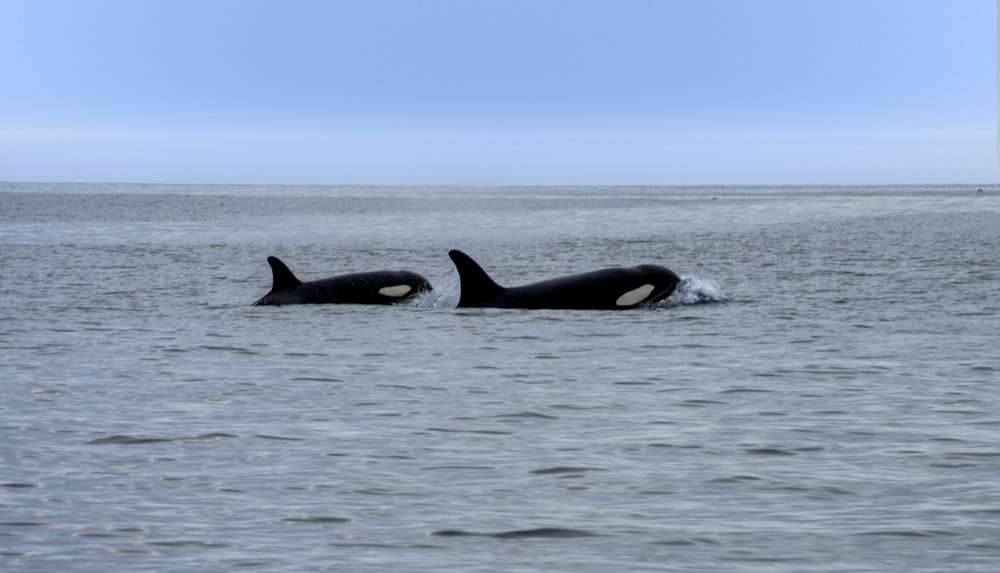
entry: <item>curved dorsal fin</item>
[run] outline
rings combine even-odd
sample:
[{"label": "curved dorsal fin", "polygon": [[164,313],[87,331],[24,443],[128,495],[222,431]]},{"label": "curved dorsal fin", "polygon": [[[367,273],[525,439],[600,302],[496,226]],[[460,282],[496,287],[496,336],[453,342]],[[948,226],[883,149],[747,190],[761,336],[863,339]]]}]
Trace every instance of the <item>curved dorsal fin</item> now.
[{"label": "curved dorsal fin", "polygon": [[459,275],[461,292],[458,307],[472,307],[481,306],[496,297],[503,289],[483,270],[479,264],[466,254],[458,250],[450,250],[449,255],[455,265]]},{"label": "curved dorsal fin", "polygon": [[279,292],[303,284],[289,269],[281,260],[273,256],[268,256],[267,261],[271,267],[273,276],[273,283],[271,293]]}]

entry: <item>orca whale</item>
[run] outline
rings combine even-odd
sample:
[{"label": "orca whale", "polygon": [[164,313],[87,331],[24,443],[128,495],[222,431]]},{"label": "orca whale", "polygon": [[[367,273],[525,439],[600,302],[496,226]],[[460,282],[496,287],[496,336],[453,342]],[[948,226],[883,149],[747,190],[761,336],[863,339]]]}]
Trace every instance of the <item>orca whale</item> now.
[{"label": "orca whale", "polygon": [[409,271],[390,271],[386,270],[346,274],[318,280],[305,282],[300,281],[279,258],[270,255],[267,259],[273,274],[273,285],[270,291],[252,305],[322,304],[329,303],[367,304],[393,304],[423,291],[428,291],[432,288],[428,280],[416,273]]},{"label": "orca whale", "polygon": [[680,280],[674,272],[662,266],[647,264],[632,267],[609,268],[556,278],[521,286],[506,288],[499,285],[469,256],[458,250],[451,250],[449,254],[459,274],[461,292],[458,307],[480,307],[542,309],[578,309],[607,310],[632,308],[664,299],[673,292]]}]

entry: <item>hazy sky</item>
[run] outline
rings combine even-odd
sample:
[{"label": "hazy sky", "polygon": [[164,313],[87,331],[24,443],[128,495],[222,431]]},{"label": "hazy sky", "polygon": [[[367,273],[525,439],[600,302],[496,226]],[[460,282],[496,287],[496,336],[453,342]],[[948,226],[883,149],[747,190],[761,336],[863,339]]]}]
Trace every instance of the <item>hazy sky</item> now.
[{"label": "hazy sky", "polygon": [[997,178],[997,11],[993,0],[0,0],[0,181],[99,181],[203,183],[569,184],[989,183]]}]

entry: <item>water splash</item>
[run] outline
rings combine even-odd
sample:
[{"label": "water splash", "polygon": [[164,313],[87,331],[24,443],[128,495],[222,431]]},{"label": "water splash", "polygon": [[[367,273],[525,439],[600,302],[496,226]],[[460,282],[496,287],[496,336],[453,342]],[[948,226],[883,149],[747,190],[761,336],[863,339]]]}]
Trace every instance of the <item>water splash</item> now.
[{"label": "water splash", "polygon": [[439,288],[435,287],[428,291],[421,292],[401,303],[407,306],[418,308],[440,309],[441,308],[454,308],[457,306],[460,294],[460,285],[458,279],[456,278]]},{"label": "water splash", "polygon": [[677,306],[724,302],[727,298],[725,292],[717,282],[711,279],[689,276],[684,276],[678,284],[675,290],[670,296],[656,304],[657,307],[668,308]]}]

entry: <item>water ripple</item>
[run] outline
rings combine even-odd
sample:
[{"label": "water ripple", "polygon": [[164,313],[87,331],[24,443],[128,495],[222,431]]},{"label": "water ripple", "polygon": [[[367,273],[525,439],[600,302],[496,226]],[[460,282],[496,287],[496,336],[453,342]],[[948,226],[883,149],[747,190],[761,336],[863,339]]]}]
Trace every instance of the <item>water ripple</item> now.
[{"label": "water ripple", "polygon": [[532,538],[555,539],[569,539],[585,537],[598,537],[603,535],[586,530],[567,528],[545,527],[540,528],[494,532],[478,532],[454,529],[434,531],[431,535],[446,537],[466,537],[470,536],[489,537],[499,539],[528,539]]},{"label": "water ripple", "polygon": [[109,444],[132,445],[157,443],[181,441],[203,441],[238,437],[232,434],[215,432],[196,436],[188,436],[168,438],[143,437],[127,435],[114,435],[102,438],[93,439],[84,443],[91,445],[107,445]]},{"label": "water ripple", "polygon": [[348,523],[353,521],[349,518],[326,516],[299,516],[295,517],[290,517],[281,519],[281,522],[286,523],[303,523],[326,524],[337,524]]},{"label": "water ripple", "polygon": [[589,467],[558,466],[549,468],[530,471],[531,474],[543,475],[564,474],[580,474],[595,471],[609,471],[603,468]]}]

